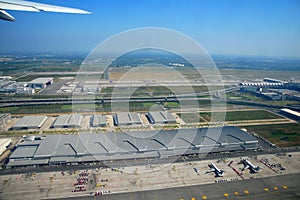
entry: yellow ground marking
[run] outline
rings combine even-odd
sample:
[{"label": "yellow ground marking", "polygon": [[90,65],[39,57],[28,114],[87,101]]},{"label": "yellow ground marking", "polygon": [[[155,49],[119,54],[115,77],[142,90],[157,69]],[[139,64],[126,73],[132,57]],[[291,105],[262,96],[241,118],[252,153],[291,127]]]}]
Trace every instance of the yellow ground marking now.
[{"label": "yellow ground marking", "polygon": [[284,189],[286,189],[289,188],[285,185],[281,187]]}]

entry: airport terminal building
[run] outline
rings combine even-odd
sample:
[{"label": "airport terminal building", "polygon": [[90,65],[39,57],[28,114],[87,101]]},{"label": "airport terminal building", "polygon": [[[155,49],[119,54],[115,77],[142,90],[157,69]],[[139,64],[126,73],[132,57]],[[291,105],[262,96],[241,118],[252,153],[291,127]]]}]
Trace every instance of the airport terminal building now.
[{"label": "airport terminal building", "polygon": [[7,168],[22,166],[62,165],[60,164],[73,165],[85,163],[100,163],[104,161],[144,159],[167,158],[184,155],[203,154],[210,153],[253,150],[258,148],[258,141],[252,136],[246,132],[236,127],[230,126],[224,127],[190,129],[168,130],[141,132],[93,134],[63,135],[55,135],[37,136],[30,139],[24,139],[17,145],[15,150],[9,158]]}]

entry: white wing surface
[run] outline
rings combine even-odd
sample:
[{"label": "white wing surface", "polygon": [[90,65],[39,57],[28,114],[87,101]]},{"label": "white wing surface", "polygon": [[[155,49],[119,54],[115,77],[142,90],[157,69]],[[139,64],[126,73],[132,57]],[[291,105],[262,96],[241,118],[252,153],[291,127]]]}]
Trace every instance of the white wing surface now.
[{"label": "white wing surface", "polygon": [[28,11],[35,12],[45,11],[46,12],[56,12],[65,13],[84,14],[90,14],[90,12],[84,10],[73,8],[58,6],[33,2],[20,0],[0,0],[0,19],[11,21],[15,21],[15,18],[5,11],[6,10]]}]

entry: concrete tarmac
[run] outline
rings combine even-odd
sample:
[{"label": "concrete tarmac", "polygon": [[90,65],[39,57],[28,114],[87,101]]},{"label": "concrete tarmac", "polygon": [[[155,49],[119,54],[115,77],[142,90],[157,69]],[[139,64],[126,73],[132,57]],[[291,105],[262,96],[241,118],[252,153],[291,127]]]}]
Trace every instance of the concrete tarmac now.
[{"label": "concrete tarmac", "polygon": [[263,178],[259,178],[236,181],[193,186],[186,187],[182,187],[158,190],[134,192],[128,193],[110,194],[94,197],[96,196],[69,198],[64,199],[81,200],[93,199],[114,200],[149,200],[147,199],[156,200],[200,200],[211,199],[215,200],[224,199],[243,199],[245,200],[252,199],[275,200],[280,199],[296,200],[300,199],[300,173],[296,174],[293,174]]},{"label": "concrete tarmac", "polygon": [[[247,157],[254,165],[262,167],[258,173],[251,174],[249,170],[242,170],[244,166],[240,163],[240,157],[214,160],[205,160],[186,162],[162,164],[152,164],[127,166],[116,168],[98,168],[56,171],[42,172],[34,172],[30,171],[17,174],[4,174],[0,176],[0,199],[32,200],[35,199],[67,199],[72,197],[76,199],[145,199],[181,199],[185,200],[206,199],[219,199],[226,198],[233,199],[237,198],[246,199],[273,199],[279,197],[282,199],[299,199],[299,189],[300,171],[298,167],[300,162],[300,154],[297,152],[291,152],[288,154],[269,154]],[[206,173],[209,169],[209,164],[213,162],[226,173],[221,177],[215,177],[215,173]],[[94,196],[98,191],[109,191],[109,194],[101,196]]]}]

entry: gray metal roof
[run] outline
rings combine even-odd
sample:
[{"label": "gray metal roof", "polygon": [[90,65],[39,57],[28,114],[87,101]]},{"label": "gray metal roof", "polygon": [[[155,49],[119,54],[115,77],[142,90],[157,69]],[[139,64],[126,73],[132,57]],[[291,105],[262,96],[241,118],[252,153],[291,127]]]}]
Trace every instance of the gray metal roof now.
[{"label": "gray metal roof", "polygon": [[81,155],[86,153],[86,148],[84,143],[83,143],[85,138],[82,138],[81,135],[47,135],[45,139],[41,142],[34,156],[35,157],[56,156]]},{"label": "gray metal roof", "polygon": [[151,123],[175,123],[176,121],[174,117],[175,116],[173,116],[167,111],[150,111],[148,114]]},{"label": "gray metal roof", "polygon": [[56,128],[61,127],[79,127],[82,121],[83,116],[80,114],[73,114],[71,115],[62,115],[58,116],[52,125],[52,127]]},{"label": "gray metal roof", "polygon": [[34,155],[38,147],[39,146],[21,146],[19,147],[14,151],[10,157],[11,158],[30,158],[34,157]]},{"label": "gray metal roof", "polygon": [[36,128],[35,129],[39,128],[44,124],[47,119],[47,117],[45,116],[24,116],[15,123],[12,128],[15,129],[28,128],[32,129]]},{"label": "gray metal roof", "polygon": [[5,118],[10,116],[10,114],[6,113],[0,113],[0,123],[1,121],[1,120],[5,119]]},{"label": "gray metal roof", "polygon": [[[26,141],[27,147],[22,144],[26,142],[21,142],[11,156],[10,159],[14,158],[31,157],[32,160],[39,159],[48,159],[52,162],[75,162],[124,159],[131,159],[147,157],[158,157],[158,155],[165,157],[193,153],[202,153],[237,150],[252,149],[257,147],[257,140],[252,136],[238,128],[230,126],[226,126],[228,127],[192,129],[168,130],[142,132],[116,133],[81,134],[75,135],[46,135],[44,139],[39,143],[32,142],[33,146],[29,146],[31,141]],[[29,159],[27,162],[30,163]]]},{"label": "gray metal roof", "polygon": [[47,77],[43,78],[37,78],[29,82],[29,83],[34,84],[43,84],[47,83],[51,81],[53,81],[53,77]]},{"label": "gray metal roof", "polygon": [[35,165],[45,165],[49,163],[49,159],[39,159],[37,160],[29,160],[31,161],[27,160],[10,160],[10,162],[6,165],[9,166],[20,166]]},{"label": "gray metal roof", "polygon": [[122,126],[127,125],[135,125],[140,124],[142,123],[140,117],[138,113],[132,112],[122,112],[124,113],[119,113],[115,114],[114,121],[115,119],[115,124]]},{"label": "gray metal roof", "polygon": [[93,115],[91,118],[91,122],[92,126],[96,127],[99,126],[105,126],[106,124],[106,116],[104,115]]},{"label": "gray metal roof", "polygon": [[31,141],[27,140],[29,141],[22,141],[22,142],[17,145],[19,146],[37,146],[43,141],[41,140],[35,140]]}]

